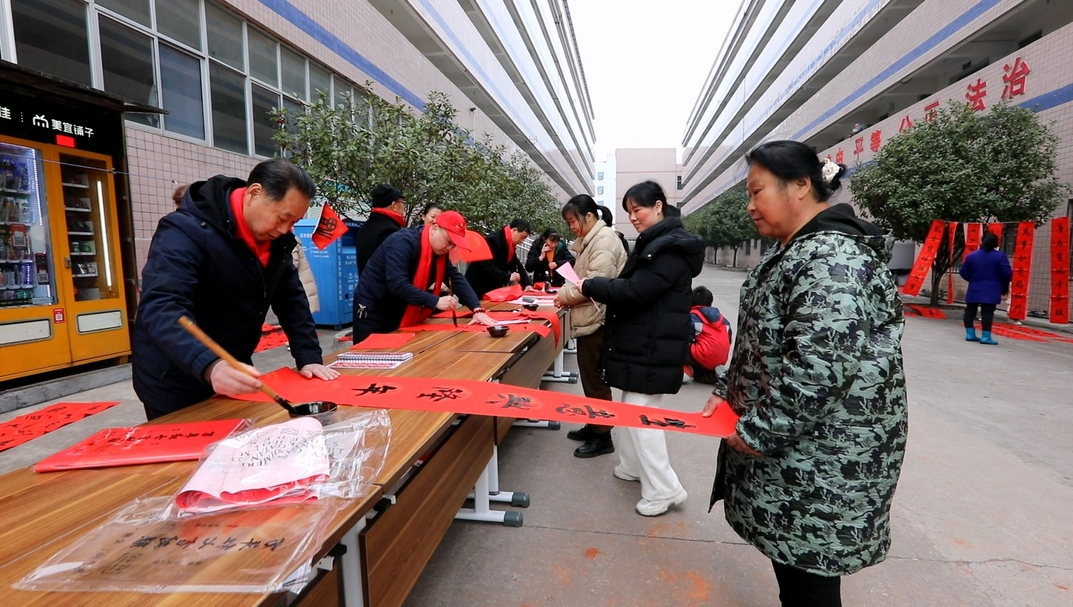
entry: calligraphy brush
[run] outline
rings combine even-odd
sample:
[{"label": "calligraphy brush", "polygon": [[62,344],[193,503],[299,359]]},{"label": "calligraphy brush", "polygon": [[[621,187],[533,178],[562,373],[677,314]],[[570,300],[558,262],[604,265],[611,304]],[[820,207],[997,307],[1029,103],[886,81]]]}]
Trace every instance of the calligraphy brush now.
[{"label": "calligraphy brush", "polygon": [[[454,294],[453,285],[453,279],[448,277],[447,282],[448,292],[448,296],[453,298]],[[459,326],[458,325],[457,318],[457,305],[451,307],[452,320],[455,327]]]},{"label": "calligraphy brush", "polygon": [[[205,346],[235,369],[245,374],[250,375],[243,365],[202,330],[190,319],[184,315],[179,318],[179,324],[189,332]],[[290,403],[262,381],[259,389],[292,414],[301,415]]]}]

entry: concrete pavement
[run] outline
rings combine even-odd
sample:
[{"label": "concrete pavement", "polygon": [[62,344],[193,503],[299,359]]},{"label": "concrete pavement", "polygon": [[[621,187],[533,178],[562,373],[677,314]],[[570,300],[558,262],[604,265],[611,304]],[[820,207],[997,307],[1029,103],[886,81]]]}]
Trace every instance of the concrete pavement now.
[{"label": "concrete pavement", "polygon": [[[1068,385],[1073,343],[1002,340],[997,347],[964,342],[959,321],[909,317],[903,347],[909,384],[910,430],[907,454],[893,509],[894,542],[888,561],[843,580],[844,604],[865,607],[954,605],[1068,607],[1073,604],[1073,449],[1073,392]],[[717,439],[668,432],[671,459],[690,496],[684,506],[654,519],[634,513],[640,486],[613,478],[614,454],[584,461],[571,456],[576,444],[561,431],[515,428],[500,450],[502,489],[530,492],[532,500],[522,528],[456,521],[407,601],[407,607],[537,606],[636,606],[705,605],[734,607],[778,605],[777,590],[769,562],[737,537],[723,520],[721,506],[707,513]],[[61,399],[74,401],[121,400],[122,405],[0,454],[0,472],[27,465],[104,427],[145,421],[127,381]],[[707,267],[697,281],[714,291],[717,306],[735,322],[738,290],[745,275]],[[665,407],[692,411],[702,406],[709,388],[693,383],[663,402]],[[256,365],[267,370],[292,362],[280,348],[257,356]],[[545,384],[544,389],[580,393],[579,385]],[[33,409],[0,415],[1,422]],[[321,342],[333,347],[329,331]]]}]

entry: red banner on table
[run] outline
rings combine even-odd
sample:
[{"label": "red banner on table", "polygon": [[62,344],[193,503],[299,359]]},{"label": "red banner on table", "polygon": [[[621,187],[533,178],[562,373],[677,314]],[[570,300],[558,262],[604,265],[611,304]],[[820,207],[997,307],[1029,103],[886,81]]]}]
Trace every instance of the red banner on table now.
[{"label": "red banner on table", "polygon": [[1049,318],[1050,322],[1058,324],[1069,324],[1070,233],[1070,217],[1060,217],[1052,220],[1051,225],[1051,288]]},{"label": "red banner on table", "polygon": [[962,261],[970,254],[979,249],[982,236],[982,223],[965,223],[965,243]]},{"label": "red banner on table", "polygon": [[92,403],[78,403],[66,402],[53,404],[34,412],[19,416],[0,425],[0,451],[17,446],[43,435],[119,404],[118,401]]},{"label": "red banner on table", "polygon": [[1031,264],[1035,224],[1034,222],[1022,222],[1018,224],[1013,263],[1013,277],[1010,289],[1010,303],[1007,314],[1010,319],[1021,320],[1026,319],[1027,305],[1027,298],[1031,268]]},{"label": "red banner on table", "polygon": [[224,438],[247,424],[242,418],[160,425],[148,425],[105,429],[71,447],[43,459],[34,466],[35,472],[44,472],[86,468],[96,468],[189,460],[197,460],[209,445]]},{"label": "red banner on table", "polygon": [[941,220],[933,220],[931,227],[903,290],[905,294],[913,296],[918,295],[929,272],[936,256],[945,231],[945,223]]},{"label": "red banner on table", "polygon": [[[560,343],[561,329],[558,313],[551,311],[546,312],[522,310],[514,311],[494,311],[486,313],[495,321],[516,321],[521,319],[542,320],[548,321],[551,327],[538,323],[510,324],[511,330],[537,332],[542,338],[554,333],[556,346]],[[422,323],[399,328],[403,331],[441,331],[482,332],[487,330],[487,326],[479,325],[461,324],[457,327],[453,325],[444,323]],[[469,317],[472,313],[458,312],[458,318]],[[449,314],[439,313],[433,316],[439,318],[449,317]]]},{"label": "red banner on table", "polygon": [[959,224],[956,222],[950,222],[948,226],[948,277],[947,304],[954,304],[954,272],[952,271],[954,264],[954,253],[957,230]]},{"label": "red banner on table", "polygon": [[[329,401],[344,405],[378,408],[432,411],[491,416],[670,430],[721,437],[726,437],[735,432],[737,416],[725,402],[710,418],[704,418],[700,412],[684,412],[589,398],[583,396],[470,380],[345,375],[328,382],[311,382],[292,369],[281,369],[261,377],[264,381],[290,402]],[[259,392],[236,397],[243,400],[271,402],[270,398]],[[698,402],[698,410],[705,404]]]}]

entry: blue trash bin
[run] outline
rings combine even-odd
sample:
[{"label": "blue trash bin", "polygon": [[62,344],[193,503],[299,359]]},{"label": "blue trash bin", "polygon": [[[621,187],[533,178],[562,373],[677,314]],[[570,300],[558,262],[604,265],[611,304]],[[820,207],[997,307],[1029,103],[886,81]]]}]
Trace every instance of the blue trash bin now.
[{"label": "blue trash bin", "polygon": [[323,250],[318,249],[312,242],[312,236],[317,226],[318,220],[306,219],[296,223],[294,233],[301,241],[316,283],[320,302],[320,310],[312,315],[317,325],[331,326],[336,329],[353,322],[353,294],[358,281],[358,273],[356,265],[356,234],[364,222],[344,221],[348,228],[346,233]]}]

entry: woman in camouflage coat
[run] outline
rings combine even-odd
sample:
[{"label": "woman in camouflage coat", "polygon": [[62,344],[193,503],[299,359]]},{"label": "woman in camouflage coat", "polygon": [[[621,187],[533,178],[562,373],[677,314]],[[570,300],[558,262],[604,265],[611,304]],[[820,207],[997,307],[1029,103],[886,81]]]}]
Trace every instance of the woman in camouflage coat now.
[{"label": "woman in camouflage coat", "polygon": [[827,205],[845,168],[828,160],[821,163],[812,148],[791,140],[765,143],[748,154],[750,204],[747,208],[762,235],[779,240],[746,279],[741,291],[738,332],[724,395],[718,388],[705,409],[710,412],[725,397],[740,417],[735,433],[722,444],[712,503],[725,497],[725,516],[733,529],[773,561],[783,605],[840,606],[840,577],[884,560],[890,544],[889,512],[905,449],[907,428],[906,395],[900,342],[904,324],[902,309],[887,263],[894,240],[875,226],[856,217],[848,204]]}]

